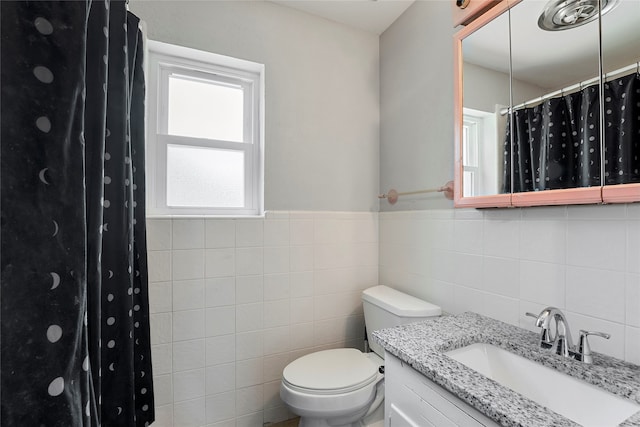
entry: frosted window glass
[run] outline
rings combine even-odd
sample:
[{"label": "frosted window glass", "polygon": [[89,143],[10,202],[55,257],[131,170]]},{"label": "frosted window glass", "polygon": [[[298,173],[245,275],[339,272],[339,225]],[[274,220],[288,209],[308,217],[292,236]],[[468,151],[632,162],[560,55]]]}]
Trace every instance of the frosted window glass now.
[{"label": "frosted window glass", "polygon": [[167,205],[177,207],[243,207],[245,203],[244,184],[244,152],[211,148],[176,145],[167,145]]},{"label": "frosted window glass", "polygon": [[210,81],[200,80],[178,75],[170,75],[169,80],[168,103],[168,134],[173,135],[221,140],[237,142],[243,142],[244,114],[244,92],[242,87],[226,85]]}]

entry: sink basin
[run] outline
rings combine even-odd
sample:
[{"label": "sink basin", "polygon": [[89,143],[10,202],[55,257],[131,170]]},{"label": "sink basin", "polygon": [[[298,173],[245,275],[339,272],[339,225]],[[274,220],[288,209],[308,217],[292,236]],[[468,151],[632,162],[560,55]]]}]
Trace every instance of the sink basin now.
[{"label": "sink basin", "polygon": [[515,391],[541,405],[577,423],[587,427],[597,427],[616,426],[640,410],[640,405],[631,401],[605,391],[593,385],[537,363],[493,345],[477,343],[465,347],[444,353],[446,355],[502,385]]}]

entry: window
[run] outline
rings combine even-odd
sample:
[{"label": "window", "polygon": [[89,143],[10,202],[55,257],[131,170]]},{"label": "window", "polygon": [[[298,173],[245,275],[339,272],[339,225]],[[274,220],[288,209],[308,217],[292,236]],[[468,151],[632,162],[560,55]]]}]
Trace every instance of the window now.
[{"label": "window", "polygon": [[504,140],[504,131],[505,123],[498,122],[500,106],[496,106],[496,114],[467,108],[463,109],[462,143],[463,161],[463,195],[468,196],[475,196],[497,194],[502,176],[499,159],[500,148]]},{"label": "window", "polygon": [[464,195],[474,196],[478,195],[478,173],[479,169],[478,158],[478,135],[481,131],[482,121],[465,115],[463,119],[463,137],[462,141],[463,149],[463,171]]},{"label": "window", "polygon": [[147,95],[148,99],[147,189],[149,214],[190,215],[258,215],[262,213],[263,174],[263,94],[264,66],[260,64],[159,42],[148,41],[149,54]]}]

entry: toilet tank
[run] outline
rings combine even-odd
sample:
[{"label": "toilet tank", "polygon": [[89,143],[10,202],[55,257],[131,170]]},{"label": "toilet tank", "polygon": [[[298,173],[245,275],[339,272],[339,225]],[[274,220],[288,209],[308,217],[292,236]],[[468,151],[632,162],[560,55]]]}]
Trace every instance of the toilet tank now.
[{"label": "toilet tank", "polygon": [[371,339],[371,333],[374,331],[410,323],[418,322],[430,318],[442,315],[440,307],[391,288],[383,285],[379,285],[363,291],[362,297],[367,337],[371,349],[380,357],[384,358],[384,349]]}]

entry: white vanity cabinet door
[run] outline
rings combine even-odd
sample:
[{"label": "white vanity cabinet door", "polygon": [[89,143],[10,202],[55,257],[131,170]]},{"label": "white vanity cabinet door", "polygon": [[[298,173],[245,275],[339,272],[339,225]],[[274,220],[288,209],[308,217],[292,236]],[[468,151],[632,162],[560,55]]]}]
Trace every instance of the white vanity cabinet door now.
[{"label": "white vanity cabinet door", "polygon": [[[391,404],[388,410],[385,406],[385,414],[387,414],[385,421],[385,427],[389,426],[398,427],[422,427],[415,423],[413,419],[412,419],[394,404]],[[430,427],[434,425],[432,423],[427,421],[426,425]]]},{"label": "white vanity cabinet door", "polygon": [[500,425],[443,388],[431,381],[408,365],[389,353],[385,354],[385,427],[408,427],[433,425],[439,427],[474,427],[485,426],[496,427]]}]

